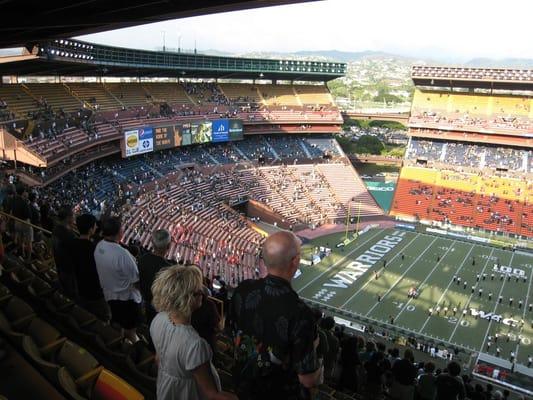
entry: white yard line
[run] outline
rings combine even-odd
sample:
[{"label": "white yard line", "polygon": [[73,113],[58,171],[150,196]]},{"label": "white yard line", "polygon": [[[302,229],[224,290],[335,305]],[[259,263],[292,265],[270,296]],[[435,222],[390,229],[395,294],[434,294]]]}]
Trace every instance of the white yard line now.
[{"label": "white yard line", "polygon": [[[458,319],[450,337],[449,336],[448,342],[451,342],[453,337],[463,318],[462,315],[462,311]],[[488,264],[488,263],[492,261],[491,259],[492,255],[493,254],[495,249],[493,248],[490,253],[486,262],[481,272],[481,276],[483,274]],[[465,304],[465,307],[468,307],[475,293],[472,293]]]},{"label": "white yard line", "polygon": [[[454,275],[458,275],[460,271],[461,271],[465,264],[465,262],[474,248],[476,246],[474,245],[473,244],[463,260],[459,269],[454,272]],[[444,297],[449,288],[452,285],[453,281],[453,277],[450,281],[450,282],[444,291],[439,299],[436,304],[439,305]],[[425,327],[431,318],[431,315],[427,317],[427,318],[419,332],[422,332]]]},{"label": "white yard line", "polygon": [[[522,318],[522,320],[525,320],[526,311],[529,304],[529,300],[530,292],[532,286],[533,274],[533,268],[530,268],[531,272],[530,276],[529,277],[529,283],[527,292],[526,297],[524,300]],[[515,352],[515,360],[517,360],[520,342],[520,340],[518,340],[518,341]]]},{"label": "white yard line", "polygon": [[298,293],[300,293],[309,286],[324,275],[325,274],[329,272],[339,264],[345,261],[347,257],[348,257],[352,254],[358,250],[367,243],[384,231],[382,230],[378,230],[378,232],[359,245],[351,251],[348,253],[342,258],[326,269],[320,274],[305,285],[298,290]]},{"label": "white yard line", "polygon": [[[370,279],[359,289],[344,303],[340,306],[341,310],[345,306],[355,297],[363,290],[365,289],[367,285],[374,281],[372,280],[374,279]],[[408,247],[417,239],[419,238],[420,234],[417,233],[406,246],[402,248],[402,250],[397,252],[397,253],[392,259],[387,262],[387,264],[392,261],[397,257]]]},{"label": "white yard line", "polygon": [[[433,240],[427,247],[411,264],[406,270],[398,279],[387,291],[382,297],[385,298],[396,286],[404,277],[409,271],[417,262],[429,249],[437,239],[440,239],[436,236]],[[364,315],[368,316],[374,309],[378,304],[382,304],[380,302],[376,302],[372,308]]]},{"label": "white yard line", "polygon": [[[481,347],[480,346],[479,352],[483,352],[488,333],[492,324],[492,319],[491,319],[488,324]],[[504,281],[499,292],[498,297],[499,298],[503,292],[503,290],[505,286],[505,283],[509,280],[505,279],[504,280]],[[511,259],[508,266],[512,267],[512,262],[514,258],[515,253],[513,253],[511,257]],[[496,303],[492,313],[495,314],[499,303],[497,300]]]},{"label": "white yard line", "polygon": [[[419,289],[422,289],[425,282],[431,277],[433,273],[439,265],[444,259],[448,253],[453,247],[456,242],[455,239],[450,246],[449,245],[448,249],[440,259],[435,265],[431,271],[426,277],[423,282],[418,285]],[[396,321],[405,310],[409,304],[413,299],[413,297],[410,297],[398,314],[394,317]],[[472,247],[469,253],[471,252],[473,247]]]}]

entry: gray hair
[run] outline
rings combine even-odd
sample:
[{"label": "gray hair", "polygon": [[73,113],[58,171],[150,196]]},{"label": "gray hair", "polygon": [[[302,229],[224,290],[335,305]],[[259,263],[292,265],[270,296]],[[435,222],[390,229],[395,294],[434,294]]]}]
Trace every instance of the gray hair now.
[{"label": "gray hair", "polygon": [[152,235],[152,243],[155,249],[165,249],[169,245],[171,241],[171,237],[169,231],[165,229],[159,229],[155,231],[154,231]]}]

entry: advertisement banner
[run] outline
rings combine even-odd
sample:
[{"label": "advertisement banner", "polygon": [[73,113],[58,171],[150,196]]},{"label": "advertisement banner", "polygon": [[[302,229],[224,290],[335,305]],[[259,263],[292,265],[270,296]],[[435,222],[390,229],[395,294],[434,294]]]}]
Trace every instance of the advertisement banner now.
[{"label": "advertisement banner", "polygon": [[212,121],[212,142],[216,143],[219,142],[225,142],[229,140],[229,119],[218,119]]},{"label": "advertisement banner", "polygon": [[145,127],[136,129],[126,130],[124,134],[125,151],[124,153],[126,157],[146,153],[153,151],[153,129],[150,127]]},{"label": "advertisement banner", "polygon": [[231,119],[230,121],[229,119],[229,140],[232,141],[239,140],[243,140],[243,125],[242,120],[235,119]]},{"label": "advertisement banner", "polygon": [[369,181],[365,180],[364,182],[367,188],[378,204],[385,212],[389,212],[392,202],[395,188],[396,184],[393,182]]}]

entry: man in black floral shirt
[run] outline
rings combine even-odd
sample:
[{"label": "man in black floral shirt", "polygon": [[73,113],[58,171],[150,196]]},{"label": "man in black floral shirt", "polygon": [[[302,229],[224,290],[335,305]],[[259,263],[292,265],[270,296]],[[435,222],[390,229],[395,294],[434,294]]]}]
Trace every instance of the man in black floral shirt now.
[{"label": "man in black floral shirt", "polygon": [[243,281],[235,291],[232,298],[231,311],[234,326],[236,367],[234,373],[239,399],[301,399],[309,396],[309,390],[318,384],[322,369],[317,359],[316,348],[318,344],[317,327],[311,309],[305,305],[291,286],[291,281],[299,266],[300,258],[300,242],[291,232],[279,232],[271,235],[265,242],[261,253],[269,274],[264,279]]}]

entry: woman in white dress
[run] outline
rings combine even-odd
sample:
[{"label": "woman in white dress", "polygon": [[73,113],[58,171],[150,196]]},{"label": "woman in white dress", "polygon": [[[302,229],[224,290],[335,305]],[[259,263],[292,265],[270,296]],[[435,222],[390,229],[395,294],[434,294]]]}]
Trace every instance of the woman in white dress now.
[{"label": "woman in white dress", "polygon": [[219,376],[212,364],[212,350],[206,341],[202,339],[190,324],[192,312],[200,306],[202,301],[202,275],[200,269],[195,266],[180,266],[176,265],[164,269],[159,272],[152,286],[153,304],[158,313],[151,323],[150,332],[156,351],[159,365],[157,381],[157,400],[238,400],[235,395],[221,391]]}]

